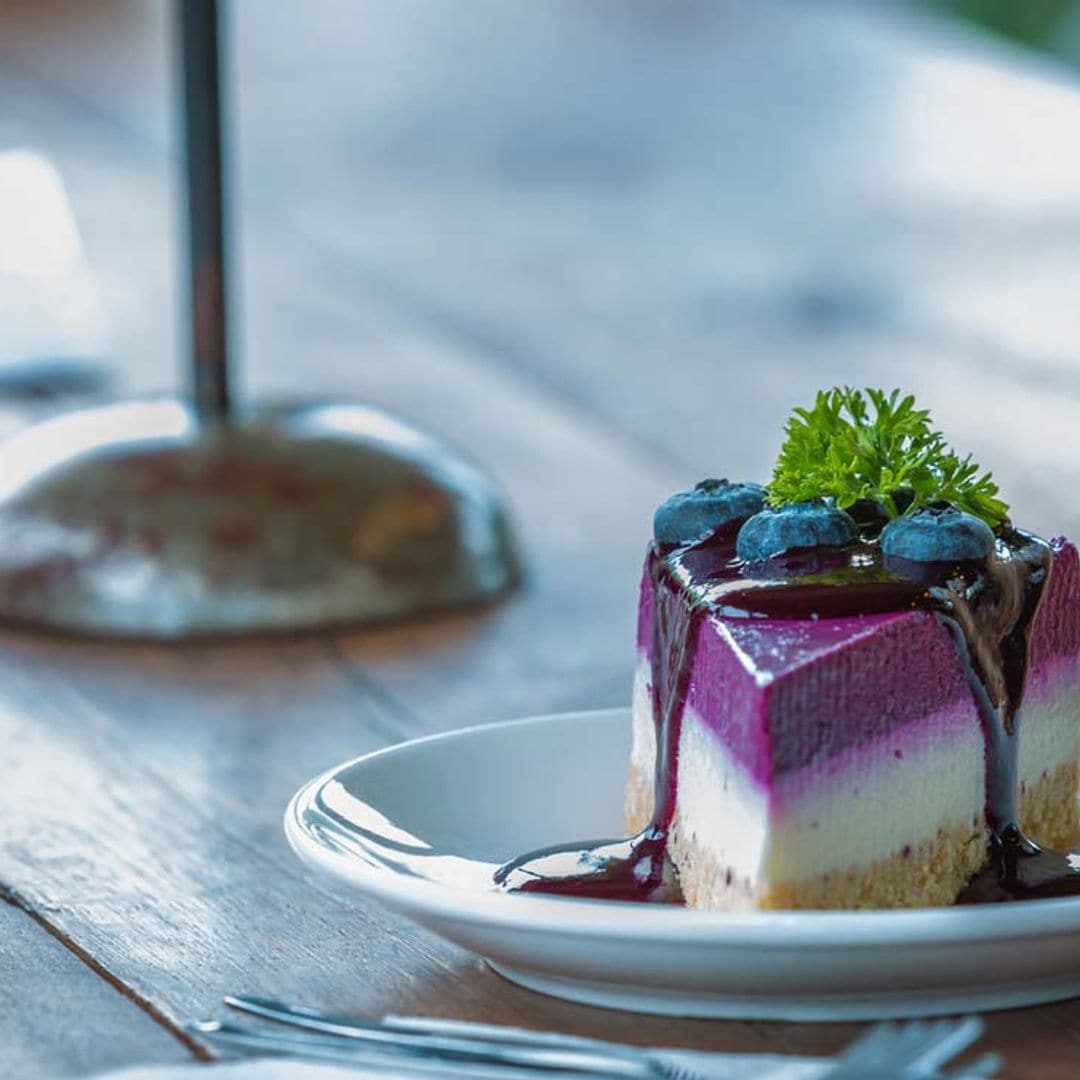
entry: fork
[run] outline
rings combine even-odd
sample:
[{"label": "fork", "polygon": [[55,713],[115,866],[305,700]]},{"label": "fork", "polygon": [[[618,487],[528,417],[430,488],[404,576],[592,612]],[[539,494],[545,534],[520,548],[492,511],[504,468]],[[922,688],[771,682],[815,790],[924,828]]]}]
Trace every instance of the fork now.
[{"label": "fork", "polygon": [[[939,1068],[975,1043],[983,1032],[983,1022],[975,1016],[960,1021],[912,1022],[905,1024],[878,1024],[859,1038],[840,1054],[833,1066],[818,1080],[872,1080],[879,1076],[886,1080],[896,1077],[930,1077],[936,1075]],[[988,1054],[972,1067],[981,1070],[972,1074],[970,1069],[960,1073],[960,1077],[985,1076],[987,1068],[995,1072],[1000,1062]]]},{"label": "fork", "polygon": [[[316,1056],[376,1067],[422,1069],[434,1075],[461,1075],[461,1066],[510,1066],[514,1073],[502,1071],[500,1076],[535,1076],[543,1070],[640,1080],[703,1080],[703,1074],[687,1062],[669,1059],[668,1054],[575,1036],[537,1032],[462,1021],[389,1016],[380,1023],[349,1018],[257,997],[231,996],[225,1002],[239,1011],[300,1029],[290,1033],[207,1021],[191,1027],[191,1031],[225,1044],[300,1056]],[[840,1055],[819,1080],[915,1080],[939,1076],[938,1068],[971,1045],[982,1034],[982,1021],[971,1018],[961,1021],[917,1022],[905,1025],[885,1024],[872,1028]],[[953,1080],[977,1080],[994,1075],[1001,1062],[989,1054],[955,1076]]]},{"label": "fork", "polygon": [[238,1011],[304,1030],[387,1044],[428,1040],[423,1044],[433,1049],[441,1043],[458,1047],[464,1043],[487,1049],[492,1044],[544,1050],[568,1050],[590,1052],[637,1062],[649,1053],[641,1048],[578,1036],[547,1032],[536,1032],[493,1024],[390,1015],[377,1022],[347,1017],[255,996],[230,996],[225,997],[225,1004]]},{"label": "fork", "polygon": [[544,1072],[551,1074],[602,1077],[614,1080],[704,1080],[692,1072],[678,1073],[650,1060],[590,1050],[566,1049],[460,1039],[406,1039],[399,1033],[385,1032],[388,1038],[375,1041],[366,1038],[377,1031],[364,1029],[364,1037],[325,1032],[291,1032],[271,1031],[219,1021],[201,1021],[187,1026],[187,1031],[226,1046],[303,1057],[313,1057],[369,1067],[452,1076],[478,1076],[477,1067],[499,1067],[498,1077],[536,1077]]},{"label": "fork", "polygon": [[[982,1035],[984,1024],[976,1016],[957,1021],[911,1022],[904,1025],[879,1023],[846,1048],[817,1080],[870,1080],[866,1069],[885,1070],[886,1077],[918,1078],[938,1075],[933,1071],[969,1048]],[[551,1045],[606,1048],[615,1045],[581,1037],[550,1033],[523,1032],[497,1025],[451,1020],[419,1018],[391,1015],[383,1018],[382,1027],[407,1032],[420,1032],[479,1037],[502,1042],[528,1041]],[[986,1054],[958,1072],[951,1074],[950,1080],[988,1080],[1000,1070],[1001,1062],[997,1055]],[[256,999],[236,999],[236,1008],[243,1008]]]}]

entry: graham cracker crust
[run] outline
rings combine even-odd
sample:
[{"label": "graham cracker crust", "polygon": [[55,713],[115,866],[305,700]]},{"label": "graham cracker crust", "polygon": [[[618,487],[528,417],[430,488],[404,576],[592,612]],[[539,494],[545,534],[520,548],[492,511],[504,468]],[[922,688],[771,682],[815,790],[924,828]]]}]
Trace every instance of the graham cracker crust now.
[{"label": "graham cracker crust", "polygon": [[951,905],[967,882],[986,862],[988,835],[985,825],[977,828],[969,822],[940,828],[934,839],[873,862],[797,882],[782,882],[772,886],[758,898],[757,907],[764,909],[850,909],[918,907]]},{"label": "graham cracker crust", "polygon": [[1043,776],[1033,785],[1021,784],[1018,812],[1023,830],[1031,839],[1046,847],[1071,848],[1077,840],[1077,802],[1080,783],[1080,765],[1074,763],[1063,765]]}]

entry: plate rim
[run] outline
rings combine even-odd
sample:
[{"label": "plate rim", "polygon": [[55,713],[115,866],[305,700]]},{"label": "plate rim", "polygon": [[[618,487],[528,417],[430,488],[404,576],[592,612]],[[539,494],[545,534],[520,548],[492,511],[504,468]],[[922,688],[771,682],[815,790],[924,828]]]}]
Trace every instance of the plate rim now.
[{"label": "plate rim", "polygon": [[323,844],[305,824],[304,815],[321,789],[349,771],[441,741],[484,737],[518,728],[554,723],[573,724],[630,721],[630,705],[609,708],[548,713],[464,727],[414,738],[363,754],[323,771],[301,786],[288,802],[284,815],[284,833],[295,854],[310,868],[340,883],[344,882],[384,904],[417,917],[448,919],[461,924],[503,927],[514,931],[625,938],[645,934],[655,941],[700,942],[704,939],[726,949],[743,946],[750,950],[782,942],[785,948],[862,948],[870,945],[996,943],[1080,932],[1080,897],[963,906],[860,910],[707,911],[662,905],[643,905],[614,901],[459,890],[373,865]]}]

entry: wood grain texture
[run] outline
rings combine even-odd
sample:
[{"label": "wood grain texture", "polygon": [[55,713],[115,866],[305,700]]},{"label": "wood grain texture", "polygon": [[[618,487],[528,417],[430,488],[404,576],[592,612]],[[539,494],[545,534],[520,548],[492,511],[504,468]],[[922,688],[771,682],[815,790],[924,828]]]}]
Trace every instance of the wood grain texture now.
[{"label": "wood grain texture", "polygon": [[[151,997],[177,1021],[212,1010],[222,994],[241,985],[327,1003],[336,1000],[362,1012],[412,1007],[415,995],[429,1008],[455,982],[448,1005],[480,1015],[507,998],[501,983],[469,959],[393,918],[342,904],[309,884],[280,837],[280,814],[289,795],[308,776],[346,757],[414,733],[531,709],[620,701],[629,681],[634,597],[615,581],[635,579],[645,525],[638,511],[674,480],[615,441],[583,434],[554,409],[466,361],[444,354],[426,392],[465,428],[484,413],[489,449],[509,490],[535,492],[517,511],[530,555],[530,587],[498,611],[433,621],[418,631],[391,630],[337,640],[269,641],[247,645],[123,648],[8,635],[4,640],[0,724],[25,763],[49,783],[0,795],[0,878],[96,955],[138,995]],[[591,558],[573,558],[603,526],[596,488],[608,489],[621,534]],[[393,366],[406,384],[427,372],[427,348],[398,340]],[[54,798],[59,789],[78,802],[78,828],[65,827],[73,807]],[[508,1014],[523,1022],[536,1007],[530,994]],[[395,680],[417,693],[411,704],[394,694]],[[567,453],[580,463],[581,471],[565,471]]]},{"label": "wood grain texture", "polygon": [[170,1033],[42,927],[34,917],[10,903],[0,902],[0,1049],[0,1078],[14,1080],[63,1074],[70,1075],[121,1067],[135,1061],[165,1064],[187,1060],[190,1052]]},{"label": "wood grain texture", "polygon": [[[782,413],[823,381],[902,382],[921,392],[952,437],[993,464],[1027,525],[1080,532],[1080,505],[1059,495],[1076,484],[1080,259],[1080,165],[1072,145],[1080,98],[1029,62],[898,16],[791,5],[539,0],[526,6],[476,0],[469,12],[430,0],[324,0],[300,7],[241,0],[234,10],[248,391],[262,394],[367,396],[452,439],[492,470],[508,492],[529,565],[527,588],[501,608],[366,633],[216,646],[109,646],[7,633],[0,637],[0,883],[127,990],[175,1024],[217,1010],[222,993],[247,989],[375,1016],[391,1009],[488,1019],[624,1039],[732,1049],[829,1052],[855,1027],[663,1021],[562,1004],[510,987],[472,957],[373,907],[342,900],[309,882],[280,837],[280,811],[300,782],[341,759],[420,733],[527,712],[618,704],[628,697],[636,578],[653,505],[705,471],[761,476],[771,458]],[[176,283],[165,4],[105,2],[76,8],[53,1],[0,8],[0,146],[35,147],[60,168],[98,281],[118,375],[133,392],[176,383]],[[142,1014],[106,985],[123,1010],[82,1015],[65,1003],[92,971],[38,961],[60,945],[24,921],[4,952],[24,987],[38,974],[79,1047],[92,1031],[132,1061],[154,1056]],[[991,1017],[991,1040],[1018,1077],[1070,1077],[1080,1031],[1080,1006],[1068,1004]],[[42,1077],[96,1061],[42,1045],[33,1063]],[[19,994],[0,1030],[24,1016]]]}]

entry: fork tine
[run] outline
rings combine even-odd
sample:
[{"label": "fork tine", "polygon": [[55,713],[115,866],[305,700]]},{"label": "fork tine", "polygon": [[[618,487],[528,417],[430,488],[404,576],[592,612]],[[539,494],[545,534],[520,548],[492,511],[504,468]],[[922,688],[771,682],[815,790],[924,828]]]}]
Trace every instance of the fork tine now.
[{"label": "fork tine", "polygon": [[971,1017],[963,1020],[913,1021],[903,1024],[879,1024],[862,1035],[837,1057],[834,1071],[836,1076],[855,1076],[862,1070],[887,1071],[913,1078],[930,1076],[941,1066],[966,1049],[981,1036],[983,1025],[979,1018]]},{"label": "fork tine", "polygon": [[[891,1057],[887,1060],[890,1065],[902,1066],[906,1069],[926,1048],[942,1036],[943,1031],[936,1022],[914,1021],[900,1027],[897,1037],[890,1048]],[[918,1072],[912,1070],[912,1076],[919,1076]]]},{"label": "fork tine", "polygon": [[837,1063],[845,1066],[871,1063],[878,1059],[881,1048],[892,1038],[896,1025],[887,1023],[879,1023],[865,1031],[843,1050],[837,1057]]},{"label": "fork tine", "polygon": [[945,1062],[953,1055],[948,1052],[935,1058],[938,1046],[952,1041],[957,1025],[951,1021],[913,1021],[888,1029],[888,1038],[878,1045],[879,1058],[877,1063],[903,1069],[913,1076],[921,1075],[925,1071],[929,1071],[923,1060]]},{"label": "fork tine", "polygon": [[923,1051],[912,1061],[912,1066],[930,1074],[973,1045],[982,1036],[984,1025],[980,1018],[973,1016],[960,1021],[939,1023],[937,1031],[932,1038],[928,1035]]},{"label": "fork tine", "polygon": [[1002,1066],[1002,1058],[998,1055],[991,1052],[980,1057],[957,1073],[953,1074],[953,1080],[990,1080],[998,1074]]}]

